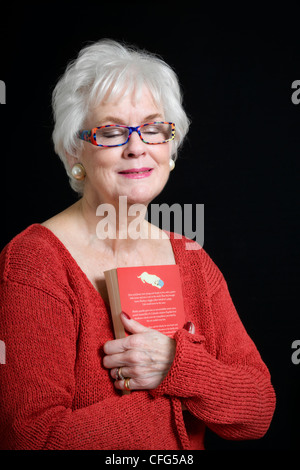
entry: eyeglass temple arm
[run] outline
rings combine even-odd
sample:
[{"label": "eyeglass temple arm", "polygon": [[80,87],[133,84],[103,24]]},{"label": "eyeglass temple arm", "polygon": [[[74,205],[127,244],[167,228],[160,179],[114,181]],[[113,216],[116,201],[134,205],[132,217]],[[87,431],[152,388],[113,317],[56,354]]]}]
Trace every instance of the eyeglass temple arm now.
[{"label": "eyeglass temple arm", "polygon": [[92,136],[92,132],[93,131],[89,130],[78,131],[78,137],[82,140],[86,141],[87,142],[93,142]]}]

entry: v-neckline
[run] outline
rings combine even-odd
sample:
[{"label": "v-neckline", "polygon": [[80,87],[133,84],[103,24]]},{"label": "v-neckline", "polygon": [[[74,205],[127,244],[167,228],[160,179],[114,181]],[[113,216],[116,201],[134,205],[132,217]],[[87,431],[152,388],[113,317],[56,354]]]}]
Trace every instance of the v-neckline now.
[{"label": "v-neckline", "polygon": [[[81,276],[89,287],[91,291],[102,299],[102,301],[107,309],[108,305],[99,291],[93,284],[71,253],[61,240],[56,236],[54,232],[47,227],[43,225],[37,223],[32,225],[28,229],[32,228],[36,228],[47,234],[48,238],[52,239],[59,250],[63,252],[66,259],[74,265]],[[168,235],[171,245],[176,266],[179,260],[179,256],[177,251],[178,245],[178,241],[181,241],[181,239],[174,238],[173,232],[163,231]]]}]

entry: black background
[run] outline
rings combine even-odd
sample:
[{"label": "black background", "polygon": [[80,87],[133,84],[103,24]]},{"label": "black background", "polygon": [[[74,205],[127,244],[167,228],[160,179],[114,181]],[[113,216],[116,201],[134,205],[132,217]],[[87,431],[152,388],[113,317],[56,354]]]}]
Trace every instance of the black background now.
[{"label": "black background", "polygon": [[292,103],[292,82],[300,78],[300,12],[294,8],[289,11],[248,7],[241,9],[205,12],[193,2],[172,3],[164,2],[141,3],[137,2],[86,3],[32,4],[8,4],[1,19],[1,44],[0,79],[6,82],[6,105],[0,106],[1,142],[2,217],[1,248],[14,236],[30,224],[42,222],[76,201],[77,196],[70,188],[61,162],[54,153],[51,138],[52,129],[51,94],[57,80],[63,72],[68,61],[75,58],[82,46],[105,37],[128,42],[161,55],[177,71],[184,94],[184,105],[192,121],[191,129],[167,186],[155,203],[205,204],[205,234],[204,247],[224,274],[239,315],[269,368],[277,397],[277,407],[270,429],[264,438],[257,441],[227,442],[207,431],[207,449],[223,449],[284,450],[295,449],[299,441],[300,399],[300,366],[292,363],[292,342],[300,337],[298,295],[299,186],[300,106]]}]

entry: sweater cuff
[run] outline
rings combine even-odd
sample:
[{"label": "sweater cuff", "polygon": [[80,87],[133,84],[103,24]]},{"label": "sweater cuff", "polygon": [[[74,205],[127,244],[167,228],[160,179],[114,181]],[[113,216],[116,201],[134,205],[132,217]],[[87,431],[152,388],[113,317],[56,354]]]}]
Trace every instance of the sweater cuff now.
[{"label": "sweater cuff", "polygon": [[174,339],[176,342],[176,351],[173,363],[167,375],[161,384],[155,390],[149,390],[149,393],[153,396],[157,396],[166,395],[186,398],[191,396],[192,383],[197,380],[195,372],[199,367],[199,360],[203,356],[205,337],[201,335],[188,333],[184,328],[176,332]]}]

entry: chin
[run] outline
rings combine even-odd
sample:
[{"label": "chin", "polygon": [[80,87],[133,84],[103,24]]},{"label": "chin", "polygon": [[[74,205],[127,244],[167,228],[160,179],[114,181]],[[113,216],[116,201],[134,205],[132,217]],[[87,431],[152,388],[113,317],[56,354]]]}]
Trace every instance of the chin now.
[{"label": "chin", "polygon": [[130,204],[143,204],[147,206],[150,203],[160,194],[164,187],[165,186],[162,186],[156,190],[152,187],[147,186],[146,188],[143,184],[143,186],[137,186],[127,193],[129,194],[123,194],[127,196],[127,202]]}]

